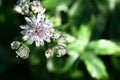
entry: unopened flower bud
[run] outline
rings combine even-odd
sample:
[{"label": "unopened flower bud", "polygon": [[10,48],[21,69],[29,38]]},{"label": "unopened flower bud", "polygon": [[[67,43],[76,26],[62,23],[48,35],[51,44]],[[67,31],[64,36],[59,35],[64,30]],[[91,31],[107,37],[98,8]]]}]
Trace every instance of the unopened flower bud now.
[{"label": "unopened flower bud", "polygon": [[55,32],[54,30],[53,37],[53,38],[58,39],[60,37],[61,33],[60,32],[56,30]]},{"label": "unopened flower bud", "polygon": [[25,14],[26,16],[29,12],[29,0],[19,0],[17,3],[17,4],[14,9],[15,11],[23,15]]},{"label": "unopened flower bud", "polygon": [[57,39],[57,41],[62,43],[65,42],[67,37],[63,34]]},{"label": "unopened flower bud", "polygon": [[29,5],[27,4],[23,4],[25,5],[21,6],[23,13],[21,14],[29,14]]},{"label": "unopened flower bud", "polygon": [[11,48],[14,49],[18,49],[18,47],[19,47],[21,43],[18,41],[13,41],[11,44]]},{"label": "unopened flower bud", "polygon": [[49,48],[45,53],[46,58],[54,57],[53,56],[53,50]]},{"label": "unopened flower bud", "polygon": [[24,45],[20,46],[19,48],[16,52],[17,56],[21,57],[21,58],[25,59],[29,57],[29,53],[30,51],[28,47]]},{"label": "unopened flower bud", "polygon": [[57,45],[55,48],[57,52],[57,57],[60,57],[66,54],[67,52],[66,47],[63,45]]},{"label": "unopened flower bud", "polygon": [[42,7],[41,3],[40,2],[35,0],[36,1],[32,1],[30,4],[30,7],[33,12],[34,13],[40,12],[38,13],[43,14],[44,13],[46,9]]}]

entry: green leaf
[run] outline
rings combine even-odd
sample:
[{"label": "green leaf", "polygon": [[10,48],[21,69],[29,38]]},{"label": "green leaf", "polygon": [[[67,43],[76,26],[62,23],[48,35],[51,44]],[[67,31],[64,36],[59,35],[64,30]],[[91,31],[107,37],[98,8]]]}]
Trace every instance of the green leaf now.
[{"label": "green leaf", "polygon": [[47,62],[47,69],[52,72],[56,71],[56,69],[52,59],[49,59]]},{"label": "green leaf", "polygon": [[[60,74],[58,73],[62,73],[63,66],[62,63],[63,62],[62,59],[55,57],[48,59],[47,62],[47,68],[50,72],[54,72]],[[61,61],[62,61],[62,62],[61,63]]]},{"label": "green leaf", "polygon": [[64,69],[65,59],[61,57],[57,58],[59,57],[54,56],[54,57],[47,60],[47,69],[52,72],[54,72],[58,74],[60,74],[64,72],[63,69]]},{"label": "green leaf", "polygon": [[67,45],[67,48],[68,50],[79,51],[82,49],[80,45],[80,41],[76,40],[74,41],[77,41]]},{"label": "green leaf", "polygon": [[76,79],[80,78],[84,76],[84,74],[81,70],[77,69],[75,69],[70,72],[70,76],[74,79]]},{"label": "green leaf", "polygon": [[109,2],[109,6],[110,10],[114,10],[115,7],[117,3],[117,0],[108,0]]},{"label": "green leaf", "polygon": [[109,40],[100,39],[102,40],[93,41],[89,43],[86,49],[91,51],[96,54],[103,55],[109,55],[113,54],[120,53],[120,46],[119,46],[113,42]]},{"label": "green leaf", "polygon": [[70,0],[43,0],[43,5],[47,8],[52,9],[57,7],[58,6],[63,5],[67,5],[72,1]]},{"label": "green leaf", "polygon": [[88,43],[90,39],[93,28],[95,20],[94,21],[94,16],[92,16],[90,22],[89,22],[86,24],[82,24],[80,27],[78,34],[78,38],[80,42],[80,46],[83,47],[83,50]]},{"label": "green leaf", "polygon": [[47,63],[47,67],[49,71],[59,73],[63,73],[69,70],[70,70],[70,69],[76,61],[77,60],[79,56],[78,52],[74,51],[68,51],[68,53],[69,57],[67,59],[57,58],[53,57],[55,58],[48,59]]},{"label": "green leaf", "polygon": [[83,60],[89,73],[91,76],[92,77],[98,79],[104,79],[108,77],[108,75],[105,67],[103,63],[100,58],[99,58],[93,54],[89,53],[88,54],[84,53],[81,57]]},{"label": "green leaf", "polygon": [[[77,13],[80,13],[83,7],[81,5],[81,0],[76,0],[73,4],[68,13],[70,17],[76,16],[81,15]],[[79,9],[79,10],[78,11],[78,9]]]},{"label": "green leaf", "polygon": [[68,57],[65,63],[65,65],[63,69],[63,73],[64,72],[70,69],[78,58],[79,57],[78,52],[74,51],[70,51],[68,52],[70,56],[71,57]]}]

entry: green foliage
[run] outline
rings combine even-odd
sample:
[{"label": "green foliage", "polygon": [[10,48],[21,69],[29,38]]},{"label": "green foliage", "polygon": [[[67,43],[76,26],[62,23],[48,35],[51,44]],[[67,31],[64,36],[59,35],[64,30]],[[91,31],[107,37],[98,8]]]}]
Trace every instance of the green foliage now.
[{"label": "green foliage", "polygon": [[102,79],[104,79],[108,77],[108,76],[105,66],[102,61],[102,60],[98,58],[98,57],[93,54],[89,53],[86,54],[85,52],[82,56],[82,58],[85,63],[87,69],[90,74],[93,78]]},{"label": "green foliage", "polygon": [[[61,5],[68,5],[71,1],[72,0],[67,1],[69,0],[51,0],[47,1],[49,0],[44,0],[43,3],[44,6],[45,4],[45,7],[49,9],[49,8],[52,9],[53,9],[60,6]],[[53,5],[53,3],[54,3],[54,4]]]},{"label": "green foliage", "polygon": [[[113,54],[114,55],[119,55],[120,51],[120,46],[119,46],[113,42],[108,40],[96,40],[98,41],[93,41],[88,44],[87,51],[89,49],[91,51],[96,54],[101,55],[112,55]],[[118,53],[119,54],[117,54],[117,53]]]},{"label": "green foliage", "polygon": [[72,64],[73,66],[75,62],[79,56],[77,52],[75,52],[71,51],[70,53],[69,51],[70,57],[68,58],[67,59],[65,63],[65,67],[64,65],[63,72],[64,72],[68,70],[72,67]]},{"label": "green foliage", "polygon": [[[35,45],[30,46],[30,58],[27,60],[22,60],[18,58],[15,58],[16,54],[10,49],[10,43],[14,40],[19,39],[20,35],[19,33],[20,31],[18,27],[20,24],[24,24],[23,16],[22,18],[21,15],[17,14],[13,11],[13,7],[16,2],[16,0],[0,0],[0,38],[1,36],[0,43],[0,74],[3,76],[8,76],[0,79],[7,80],[15,80],[13,79],[20,80],[31,80],[29,79],[38,80],[63,80],[61,79],[68,80],[91,80],[96,79],[100,80],[103,79],[118,80],[120,69],[120,61],[119,57],[120,53],[120,21],[120,1],[118,0],[41,0],[41,2],[46,8],[46,14],[49,19],[54,23],[54,27],[67,35],[66,43],[67,45],[67,55],[64,56],[60,58],[52,57],[54,58],[47,59],[44,57],[45,47],[36,48],[34,47]],[[26,71],[27,73],[23,72]]]}]

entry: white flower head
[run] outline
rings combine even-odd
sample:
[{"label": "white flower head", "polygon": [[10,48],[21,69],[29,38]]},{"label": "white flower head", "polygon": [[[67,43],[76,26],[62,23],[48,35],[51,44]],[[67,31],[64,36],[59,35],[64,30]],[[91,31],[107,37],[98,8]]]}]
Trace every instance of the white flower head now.
[{"label": "white flower head", "polygon": [[31,44],[35,41],[36,46],[39,47],[40,45],[44,45],[44,41],[49,42],[51,42],[51,40],[54,30],[52,27],[52,24],[49,20],[45,19],[44,15],[38,14],[36,15],[38,16],[33,16],[29,18],[27,17],[25,17],[26,22],[27,20],[28,25],[25,25],[21,26],[21,29],[23,29],[22,34],[24,35],[23,39],[25,40],[29,40],[30,45]]}]

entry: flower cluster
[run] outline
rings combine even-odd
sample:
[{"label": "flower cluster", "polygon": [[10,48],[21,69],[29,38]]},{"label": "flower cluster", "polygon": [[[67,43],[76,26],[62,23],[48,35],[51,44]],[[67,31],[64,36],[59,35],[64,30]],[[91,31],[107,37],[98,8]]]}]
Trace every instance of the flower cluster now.
[{"label": "flower cluster", "polygon": [[11,48],[16,50],[17,57],[16,55],[17,58],[18,56],[24,59],[28,58],[29,57],[29,53],[30,51],[28,47],[21,42],[17,41],[13,41],[11,44]]},{"label": "flower cluster", "polygon": [[31,15],[35,13],[38,13],[43,14],[45,12],[45,8],[43,8],[40,2],[36,0],[33,0],[31,3],[30,0],[19,0],[17,3],[17,4],[14,9],[15,11],[23,15]]},{"label": "flower cluster", "polygon": [[[19,0],[17,4],[14,9],[17,12],[25,16],[25,19],[27,23],[28,24],[22,25],[19,27],[23,30],[21,32],[23,36],[23,40],[26,41],[28,41],[29,44],[31,44],[35,42],[36,47],[43,46],[46,42],[51,44],[51,47],[46,47],[49,49],[45,51],[45,56],[48,58],[53,56],[55,52],[56,54],[57,52],[57,57],[59,57],[65,55],[67,51],[66,50],[66,46],[64,46],[60,44],[58,44],[64,42],[66,37],[60,32],[52,27],[53,26],[53,22],[52,24],[49,19],[45,18],[44,11],[45,13],[45,8],[43,8],[40,2],[36,0],[31,1],[29,0]],[[28,48],[28,47],[25,46],[25,44],[21,46],[20,47],[21,42],[15,41],[11,44],[12,49],[18,50],[16,52],[18,56],[22,57],[23,58],[28,58],[29,56],[28,52],[29,53],[30,52]],[[50,42],[55,42],[55,44],[54,45]]]}]

